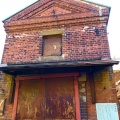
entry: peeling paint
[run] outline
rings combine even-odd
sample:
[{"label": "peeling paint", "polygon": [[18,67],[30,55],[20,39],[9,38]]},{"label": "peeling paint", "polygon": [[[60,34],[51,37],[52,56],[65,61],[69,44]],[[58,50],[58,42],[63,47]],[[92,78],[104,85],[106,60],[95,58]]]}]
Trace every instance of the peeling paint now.
[{"label": "peeling paint", "polygon": [[[46,79],[48,80],[43,79],[30,81],[22,81],[20,82],[19,95],[18,102],[17,115],[17,119],[39,119],[44,120],[44,118],[49,119],[75,119],[75,103],[74,96],[73,79],[71,78],[57,78],[57,81],[56,78],[51,78],[53,79]],[[62,79],[62,83],[61,81]]]},{"label": "peeling paint", "polygon": [[86,102],[86,96],[82,96],[83,103],[84,102]]},{"label": "peeling paint", "polygon": [[33,35],[22,33],[18,35],[7,35],[7,38],[16,38],[29,37],[36,37],[36,35]]},{"label": "peeling paint", "polygon": [[81,91],[79,92],[83,92],[84,93],[85,92],[85,88],[83,88],[79,90]]},{"label": "peeling paint", "polygon": [[14,76],[7,74],[3,74],[3,77],[6,83],[5,86],[5,97],[9,99],[8,100],[10,103],[12,99],[13,85],[14,83],[13,82]]}]

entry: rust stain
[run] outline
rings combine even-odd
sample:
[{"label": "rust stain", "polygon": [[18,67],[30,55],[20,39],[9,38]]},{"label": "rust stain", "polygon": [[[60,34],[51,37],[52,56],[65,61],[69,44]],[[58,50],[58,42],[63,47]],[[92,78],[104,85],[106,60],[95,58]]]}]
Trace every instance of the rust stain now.
[{"label": "rust stain", "polygon": [[39,83],[39,80],[32,80],[30,81],[21,81],[20,83],[19,96],[18,101],[17,116],[17,120],[22,119],[22,120],[27,119],[36,120],[40,118],[42,119],[40,120],[44,120],[44,113],[45,99],[44,101],[45,95],[45,80],[41,80]]},{"label": "rust stain", "polygon": [[46,83],[46,119],[60,119],[58,120],[63,119],[75,119],[75,106],[74,95],[73,80],[70,80],[73,78],[56,78],[58,79],[54,78],[55,79],[51,78],[53,79],[48,79],[48,81]]},{"label": "rust stain", "polygon": [[69,77],[65,78],[53,78],[49,79],[31,80],[21,81],[20,84],[18,101],[17,114],[17,120],[57,120],[75,120],[75,105],[74,94],[73,79]]}]

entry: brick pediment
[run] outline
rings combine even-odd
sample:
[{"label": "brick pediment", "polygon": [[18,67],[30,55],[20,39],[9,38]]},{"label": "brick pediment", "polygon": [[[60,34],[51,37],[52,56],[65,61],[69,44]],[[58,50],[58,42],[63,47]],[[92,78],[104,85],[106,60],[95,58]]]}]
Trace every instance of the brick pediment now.
[{"label": "brick pediment", "polygon": [[102,6],[95,4],[83,1],[84,0],[44,0],[40,0],[28,7],[14,15],[3,21],[4,23],[5,31],[7,32],[20,31],[24,29],[25,31],[30,30],[49,28],[54,28],[63,26],[67,26],[83,24],[95,23],[95,24],[99,22],[107,23],[109,14],[109,8],[104,6]]},{"label": "brick pediment", "polygon": [[40,0],[26,8],[14,15],[8,18],[4,21],[2,22],[10,21],[8,22],[19,20],[24,20],[34,18],[49,16],[56,14],[59,15],[63,15],[73,13],[71,14],[78,13],[92,12],[92,13],[97,15],[98,14],[103,15],[101,14],[106,13],[110,10],[106,8],[108,7],[106,7],[95,4],[87,2],[80,0],[58,0],[60,1],[56,0]]},{"label": "brick pediment", "polygon": [[30,17],[31,18],[37,18],[42,17],[49,16],[62,15],[72,13],[72,11],[61,8],[57,6],[54,6],[50,8],[44,11],[44,10],[39,12],[36,14]]}]

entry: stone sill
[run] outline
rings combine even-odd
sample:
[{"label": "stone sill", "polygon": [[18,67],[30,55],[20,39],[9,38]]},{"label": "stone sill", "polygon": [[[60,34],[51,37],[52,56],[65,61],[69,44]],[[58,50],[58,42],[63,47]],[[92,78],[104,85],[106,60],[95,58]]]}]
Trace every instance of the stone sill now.
[{"label": "stone sill", "polygon": [[62,56],[40,56],[39,59],[39,61],[43,61],[46,62],[51,61],[55,61],[64,60],[64,57]]}]

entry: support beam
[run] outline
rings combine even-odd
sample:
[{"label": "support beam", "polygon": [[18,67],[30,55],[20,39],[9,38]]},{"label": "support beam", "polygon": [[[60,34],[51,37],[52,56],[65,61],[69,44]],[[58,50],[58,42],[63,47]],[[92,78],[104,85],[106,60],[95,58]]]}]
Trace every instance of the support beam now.
[{"label": "support beam", "polygon": [[90,86],[91,92],[92,104],[95,104],[96,102],[96,94],[95,89],[94,76],[92,69],[91,67],[89,70],[88,78],[89,77]]},{"label": "support beam", "polygon": [[19,86],[19,80],[17,80],[16,83],[15,93],[14,102],[12,116],[12,120],[16,120],[17,107],[18,99]]},{"label": "support beam", "polygon": [[78,82],[78,77],[74,77],[74,85],[75,93],[75,97],[76,111],[76,120],[81,120],[80,111],[80,104],[79,95]]},{"label": "support beam", "polygon": [[48,74],[36,76],[18,76],[14,79],[17,80],[33,80],[45,78],[48,79],[46,78],[51,78],[64,77],[70,77],[74,76],[72,77],[76,76],[80,76],[81,75],[77,72],[75,73],[66,73],[52,74]]}]

